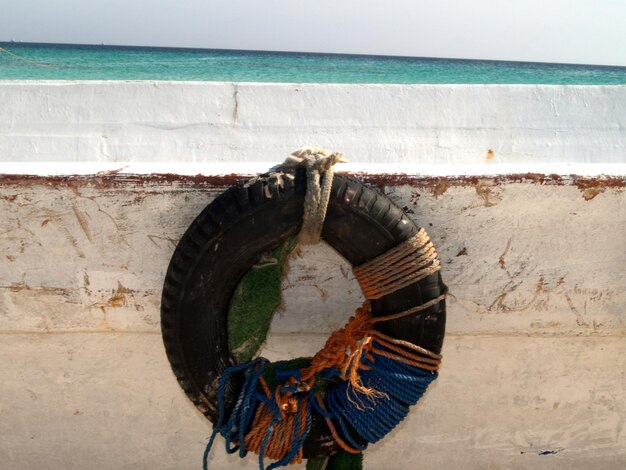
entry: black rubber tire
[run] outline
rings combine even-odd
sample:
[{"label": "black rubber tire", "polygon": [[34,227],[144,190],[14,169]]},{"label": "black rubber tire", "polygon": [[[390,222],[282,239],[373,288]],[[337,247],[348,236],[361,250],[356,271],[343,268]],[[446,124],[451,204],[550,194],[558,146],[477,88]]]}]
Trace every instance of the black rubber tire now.
[{"label": "black rubber tire", "polygon": [[[298,171],[295,180],[264,175],[252,184],[231,187],[206,207],[190,226],[180,241],[172,257],[164,282],[161,309],[162,334],[168,358],[180,385],[199,410],[214,423],[217,419],[217,385],[221,372],[235,363],[229,351],[226,326],[229,300],[238,282],[263,253],[273,250],[290,237],[297,235],[301,225],[306,179],[303,171]],[[420,228],[383,194],[349,177],[337,174],[334,178],[322,238],[355,266],[383,253],[415,234]],[[380,331],[397,338],[406,340],[437,353],[441,351],[445,327],[445,303],[443,301],[418,314],[381,324]],[[444,292],[445,287],[438,272],[418,282],[371,303],[373,315],[377,316],[395,313],[435,298]],[[314,415],[312,429],[303,449],[306,458],[332,455],[340,450],[323,419]],[[239,387],[239,377],[234,377],[227,386],[227,406],[231,406]]]}]

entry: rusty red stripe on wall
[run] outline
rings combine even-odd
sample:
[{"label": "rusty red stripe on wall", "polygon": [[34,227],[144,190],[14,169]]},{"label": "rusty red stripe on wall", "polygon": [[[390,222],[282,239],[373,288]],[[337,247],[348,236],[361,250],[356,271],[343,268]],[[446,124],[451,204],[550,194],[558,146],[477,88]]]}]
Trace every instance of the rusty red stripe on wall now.
[{"label": "rusty red stripe on wall", "polygon": [[[347,173],[382,190],[386,187],[406,185],[430,189],[434,195],[443,195],[449,187],[468,186],[496,186],[504,184],[521,183],[541,185],[574,185],[591,196],[610,188],[619,189],[626,187],[626,176],[597,176],[591,177],[576,175],[566,175],[531,173],[474,176],[427,176],[403,174],[395,174]],[[67,187],[78,186],[89,186],[105,189],[141,186],[167,186],[174,185],[193,188],[212,187],[226,187],[241,183],[253,176],[249,174],[204,175],[156,174],[130,174],[115,172],[104,172],[92,175],[56,175],[48,176],[32,175],[0,174],[0,185],[42,185]]]}]

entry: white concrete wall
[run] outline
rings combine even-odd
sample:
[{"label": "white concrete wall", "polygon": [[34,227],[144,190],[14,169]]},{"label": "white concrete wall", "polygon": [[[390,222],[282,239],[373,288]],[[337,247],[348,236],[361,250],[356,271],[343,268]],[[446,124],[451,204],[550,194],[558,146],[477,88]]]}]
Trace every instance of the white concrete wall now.
[{"label": "white concrete wall", "polygon": [[[626,331],[625,250],[626,194],[622,187],[581,189],[572,184],[557,186],[535,183],[496,183],[488,178],[472,184],[453,180],[386,187],[387,194],[429,232],[442,258],[443,273],[451,291],[448,333],[477,334],[623,335]],[[207,183],[163,182],[119,175],[111,179],[86,178],[57,181],[49,178],[21,179],[3,184],[0,200],[0,260],[0,331],[21,332],[115,331],[158,332],[160,293],[167,264],[179,237],[203,207],[224,188]],[[338,326],[363,299],[348,266],[329,249],[305,247],[303,259],[297,259],[284,286],[288,310],[274,326],[277,333],[325,332]],[[321,279],[304,281],[317,272]],[[337,319],[336,305],[345,315]]]},{"label": "white concrete wall", "polygon": [[[624,169],[624,87],[525,87],[253,85],[142,83],[0,83],[0,159],[17,161],[0,169],[0,469],[197,468],[211,426],[188,402],[168,367],[159,332],[159,299],[163,276],[176,242],[196,214],[234,178],[227,173],[249,173],[278,160],[310,139],[346,152],[357,164],[374,162],[394,162],[406,155],[403,165],[385,165],[382,174],[364,174],[429,231],[439,251],[450,292],[443,369],[437,382],[398,430],[366,453],[366,469],[533,468],[623,469],[626,464],[626,295],[626,173]],[[363,299],[347,265],[323,245],[303,250],[303,258],[294,258],[284,286],[285,310],[277,313],[263,354],[272,359],[315,353],[329,332],[343,322]],[[210,164],[204,172],[223,176],[185,177],[203,166],[175,167],[181,175],[148,175],[162,167],[148,161],[179,159],[211,162],[236,157],[238,164]],[[97,169],[117,170],[127,163],[66,164],[59,161],[108,159],[144,160],[143,175],[109,172],[96,175]],[[215,449],[210,469],[257,468],[256,460],[226,457],[221,449]],[[397,176],[413,164],[434,177]],[[419,136],[457,136],[452,148]],[[508,175],[511,169],[542,168],[543,175]],[[55,178],[48,173],[72,173],[72,169],[92,176]],[[364,96],[375,96],[380,113],[362,104]],[[238,90],[237,123],[234,118],[233,90]],[[424,167],[421,161],[459,165]],[[454,177],[455,169],[462,173],[490,177]],[[25,164],[43,159],[53,166]],[[581,136],[590,134],[598,149]],[[487,158],[485,148],[492,148],[496,156]],[[108,138],[98,134],[110,124]]]},{"label": "white concrete wall", "polygon": [[317,145],[342,149],[356,162],[440,164],[475,164],[487,161],[512,163],[549,162],[625,162],[626,86],[451,85],[349,85],[177,82],[53,82],[0,81],[0,159],[7,161],[159,161],[215,162],[250,161],[276,162],[276,158],[304,145]]}]

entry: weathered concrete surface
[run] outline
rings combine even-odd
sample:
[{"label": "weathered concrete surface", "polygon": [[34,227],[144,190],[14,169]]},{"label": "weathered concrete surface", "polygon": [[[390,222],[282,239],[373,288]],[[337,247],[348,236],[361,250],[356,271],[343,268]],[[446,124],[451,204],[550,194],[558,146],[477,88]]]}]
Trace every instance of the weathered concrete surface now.
[{"label": "weathered concrete surface", "polygon": [[[626,193],[621,179],[582,184],[546,185],[534,180],[518,184],[490,179],[438,179],[406,185],[370,177],[371,181],[383,187],[389,196],[432,235],[442,259],[444,278],[450,287],[448,332],[460,334],[623,335],[626,330],[625,264]],[[195,216],[221,189],[209,180],[173,181],[118,176],[112,179],[5,178],[0,184],[0,260],[0,331],[29,332],[66,331],[158,331],[160,292],[167,265],[176,243]],[[306,257],[294,260],[284,288],[286,311],[275,316],[275,331],[282,333],[317,332],[339,325],[363,299],[348,267],[328,248],[306,248]]]},{"label": "weathered concrete surface", "polygon": [[[626,397],[626,342],[621,338],[560,338],[448,336],[444,346],[444,365],[440,377],[410,415],[387,439],[367,450],[365,468],[399,470],[418,467],[425,470],[447,468],[622,469],[626,460],[626,433],[623,429]],[[8,470],[31,468],[58,469],[197,469],[211,425],[189,404],[170,371],[159,334],[77,333],[53,334],[5,334],[0,336],[0,424],[2,468]],[[323,336],[272,335],[263,353],[271,359],[312,353],[325,341]],[[259,468],[255,458],[226,457],[219,441],[210,460],[210,469]]]},{"label": "weathered concrete surface", "polygon": [[85,81],[1,81],[0,89],[0,158],[6,161],[108,161],[273,162],[277,155],[286,155],[303,145],[317,145],[341,149],[361,162],[440,164],[474,164],[491,161],[514,163],[549,162],[624,162],[626,86],[462,85],[360,85],[252,83]]},{"label": "weathered concrete surface", "polygon": [[[186,399],[167,364],[159,332],[160,292],[167,264],[178,239],[199,211],[227,186],[263,170],[303,144],[317,144],[344,151],[354,163],[346,169],[385,192],[431,234],[442,258],[444,278],[450,288],[444,362],[440,379],[397,431],[367,452],[366,469],[455,468],[625,469],[626,363],[626,190],[626,87],[526,86],[380,86],[132,82],[0,82],[0,379],[0,467],[10,469],[197,468],[211,426]],[[283,286],[285,309],[276,313],[263,354],[273,359],[313,354],[363,299],[347,265],[327,246],[302,249],[303,258],[294,257]],[[218,444],[210,468],[257,468],[256,460],[226,457]]]},{"label": "weathered concrete surface", "polygon": [[[405,469],[413,461],[423,469],[457,468],[622,469],[626,463],[626,433],[622,430],[626,412],[626,298],[624,294],[626,199],[623,177],[555,180],[551,177],[397,179],[367,176],[431,233],[443,261],[443,276],[450,287],[447,333],[441,377],[404,423],[382,442],[366,451],[366,469]],[[175,244],[194,217],[223,187],[213,178],[130,177],[122,174],[84,178],[27,178],[16,175],[0,179],[0,393],[0,452],[3,469],[197,468],[211,427],[182,393],[168,365],[159,333],[159,302],[164,274]],[[270,338],[262,353],[272,360],[315,353],[331,330],[341,325],[363,299],[347,264],[328,246],[302,248],[302,258],[294,257],[283,287],[286,308],[274,316]],[[219,441],[211,459],[211,469],[258,468],[254,457],[243,460],[225,454]]]}]

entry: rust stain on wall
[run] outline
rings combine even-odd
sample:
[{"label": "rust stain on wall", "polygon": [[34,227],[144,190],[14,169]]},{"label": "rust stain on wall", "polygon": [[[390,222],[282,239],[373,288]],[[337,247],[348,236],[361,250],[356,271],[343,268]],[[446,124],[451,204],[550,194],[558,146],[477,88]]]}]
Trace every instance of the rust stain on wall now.
[{"label": "rust stain on wall", "polygon": [[125,287],[118,280],[118,286],[111,297],[107,300],[103,306],[111,307],[116,308],[124,307],[128,305],[127,294],[133,294],[132,290]]},{"label": "rust stain on wall", "polygon": [[[67,297],[71,294],[71,289],[67,288],[63,288],[46,286],[41,286],[33,287],[25,283],[14,283],[7,287],[11,292],[32,291],[43,294],[54,295],[58,295],[62,296]],[[0,288],[6,288],[1,286],[0,286]]]},{"label": "rust stain on wall", "polygon": [[605,189],[604,187],[598,188],[594,187],[591,187],[587,188],[582,191],[583,195],[583,198],[587,201],[588,201],[595,198],[598,194],[602,193],[606,190]]},{"label": "rust stain on wall", "polygon": [[446,182],[442,181],[443,182],[439,182],[432,187],[432,192],[433,196],[437,197],[443,195],[448,189],[450,185]]},{"label": "rust stain on wall", "polygon": [[[576,175],[563,176],[555,174],[528,173],[491,176],[456,176],[436,177],[402,174],[368,174],[346,172],[345,174],[382,189],[386,187],[406,185],[417,187],[430,188],[432,193],[444,194],[450,187],[461,187],[482,185],[495,186],[512,183],[524,183],[561,186],[574,185],[583,192],[588,189],[622,189],[626,187],[626,176],[613,176],[587,177]],[[0,185],[21,185],[25,184],[75,188],[87,186],[97,189],[131,188],[140,187],[144,193],[146,186],[175,186],[198,188],[225,187],[243,183],[255,175],[251,174],[201,175],[154,174],[143,175],[119,173],[115,171],[91,175],[46,176],[28,175],[0,174]],[[5,196],[6,199],[14,196]]]},{"label": "rust stain on wall", "polygon": [[50,176],[28,175],[0,174],[0,185],[21,185],[25,184],[36,185],[42,185],[54,187],[67,187],[74,190],[83,186],[88,186],[97,189],[111,189],[133,187],[143,187],[147,185],[164,186],[171,186],[176,184],[188,187],[225,187],[245,182],[254,175],[237,174],[215,175],[188,175],[166,174],[152,174],[142,175],[107,172],[93,175],[76,175]]},{"label": "rust stain on wall", "polygon": [[497,204],[492,198],[492,189],[490,186],[483,184],[476,184],[475,189],[476,193],[483,203],[484,207],[491,207]]}]

